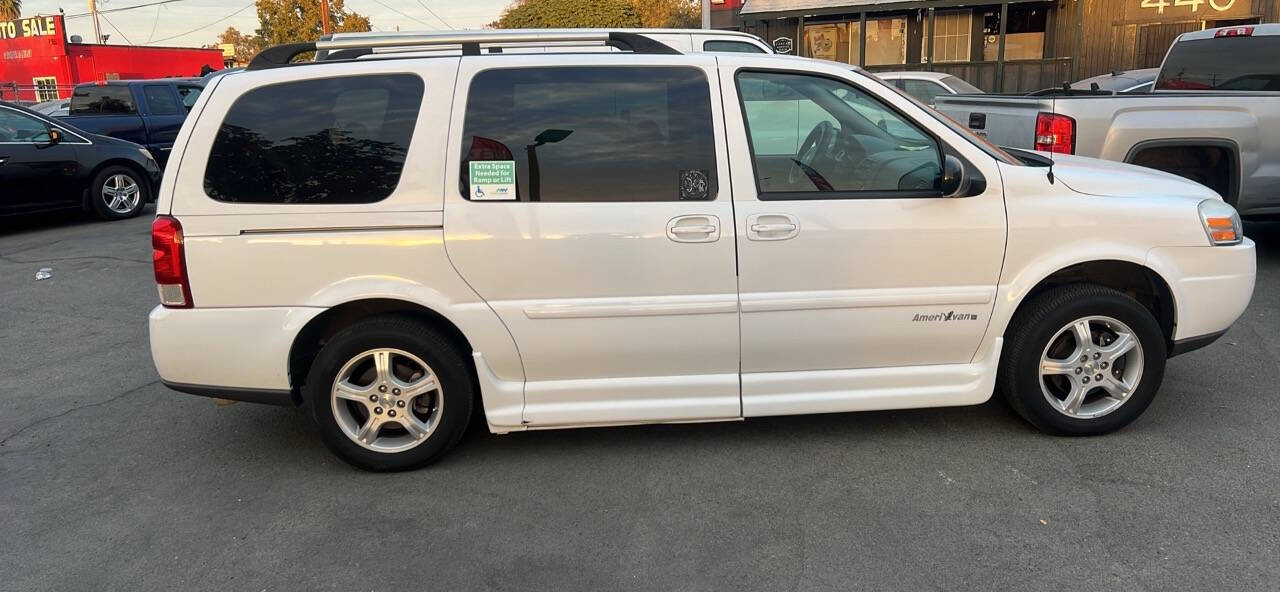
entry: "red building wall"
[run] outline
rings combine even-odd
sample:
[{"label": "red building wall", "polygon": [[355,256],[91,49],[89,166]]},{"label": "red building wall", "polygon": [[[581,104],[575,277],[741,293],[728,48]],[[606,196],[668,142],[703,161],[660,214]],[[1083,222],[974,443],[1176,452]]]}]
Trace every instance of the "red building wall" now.
[{"label": "red building wall", "polygon": [[177,76],[198,76],[205,65],[220,70],[223,64],[221,50],[215,49],[83,44],[67,42],[62,16],[52,15],[0,22],[0,100],[36,101],[35,78],[55,78],[60,99],[69,97],[73,86],[78,83],[118,79],[144,79]]}]

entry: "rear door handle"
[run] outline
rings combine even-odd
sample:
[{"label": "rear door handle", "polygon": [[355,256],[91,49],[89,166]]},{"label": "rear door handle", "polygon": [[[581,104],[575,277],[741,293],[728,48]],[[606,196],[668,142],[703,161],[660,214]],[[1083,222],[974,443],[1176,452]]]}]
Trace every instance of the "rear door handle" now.
[{"label": "rear door handle", "polygon": [[791,239],[798,235],[800,228],[799,221],[793,216],[788,214],[771,213],[767,214],[754,214],[747,217],[747,239],[758,241],[774,241]]},{"label": "rear door handle", "polygon": [[667,223],[666,232],[669,239],[675,242],[688,243],[694,243],[713,242],[717,241],[720,235],[720,229],[718,217],[711,215],[683,215],[672,219]]}]

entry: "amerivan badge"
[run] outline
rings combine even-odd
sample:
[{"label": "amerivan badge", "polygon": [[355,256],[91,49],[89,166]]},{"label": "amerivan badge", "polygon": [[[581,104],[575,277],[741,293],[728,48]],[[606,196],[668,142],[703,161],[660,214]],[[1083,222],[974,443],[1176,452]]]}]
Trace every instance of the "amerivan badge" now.
[{"label": "amerivan badge", "polygon": [[469,161],[469,168],[470,189],[469,194],[470,199],[476,201],[517,200],[515,177],[515,160],[492,160],[490,161]]}]

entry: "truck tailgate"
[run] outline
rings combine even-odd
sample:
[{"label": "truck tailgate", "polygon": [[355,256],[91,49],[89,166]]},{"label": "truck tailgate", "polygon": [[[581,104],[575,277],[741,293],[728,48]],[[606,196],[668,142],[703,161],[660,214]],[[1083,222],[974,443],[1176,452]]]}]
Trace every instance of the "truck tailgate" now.
[{"label": "truck tailgate", "polygon": [[941,95],[936,98],[936,109],[978,134],[983,136],[996,145],[1027,149],[1033,149],[1037,113],[1051,111],[1046,101],[1037,97],[985,95]]}]

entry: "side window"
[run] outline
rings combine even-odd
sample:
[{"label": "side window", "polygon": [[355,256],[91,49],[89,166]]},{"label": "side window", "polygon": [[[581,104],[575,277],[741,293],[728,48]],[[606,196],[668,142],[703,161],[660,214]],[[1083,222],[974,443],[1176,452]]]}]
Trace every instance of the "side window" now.
[{"label": "side window", "polygon": [[766,53],[763,49],[754,44],[738,41],[711,40],[703,42],[703,51],[708,52],[750,53],[755,53],[759,54]]},{"label": "side window", "polygon": [[716,195],[715,152],[708,79],[702,70],[686,67],[548,67],[520,69],[492,69],[477,74],[471,82],[463,132],[460,190],[464,197],[475,200],[498,199],[555,202],[610,202],[714,200]]},{"label": "side window", "polygon": [[165,85],[148,85],[144,87],[144,94],[148,106],[152,115],[173,115],[182,112],[182,108],[178,104],[177,100],[169,86]]},{"label": "side window", "polygon": [[184,108],[189,111],[195,103],[203,89],[202,87],[194,86],[183,86],[179,85],[177,88],[180,99]]},{"label": "side window", "polygon": [[25,114],[5,109],[0,109],[0,143],[25,143],[44,142],[48,140],[48,130],[46,125],[43,121]]},{"label": "side window", "polygon": [[69,115],[124,114],[131,114],[137,112],[133,99],[131,90],[128,86],[116,85],[82,85],[74,89],[69,111]]},{"label": "side window", "polygon": [[424,91],[422,78],[407,74],[386,74],[289,82],[256,88],[239,97],[229,110],[214,140],[204,178],[205,193],[217,201],[246,203],[348,204],[377,202],[389,196],[398,185]]},{"label": "side window", "polygon": [[901,88],[907,93],[915,97],[922,102],[933,106],[936,97],[945,94],[949,94],[943,87],[936,83],[924,80],[906,79],[901,79],[902,84]]},{"label": "side window", "polygon": [[737,84],[747,122],[760,200],[880,197],[921,197],[937,195],[941,177],[941,155],[939,143],[915,124],[869,94],[843,82],[811,75],[744,71],[737,74]]}]

